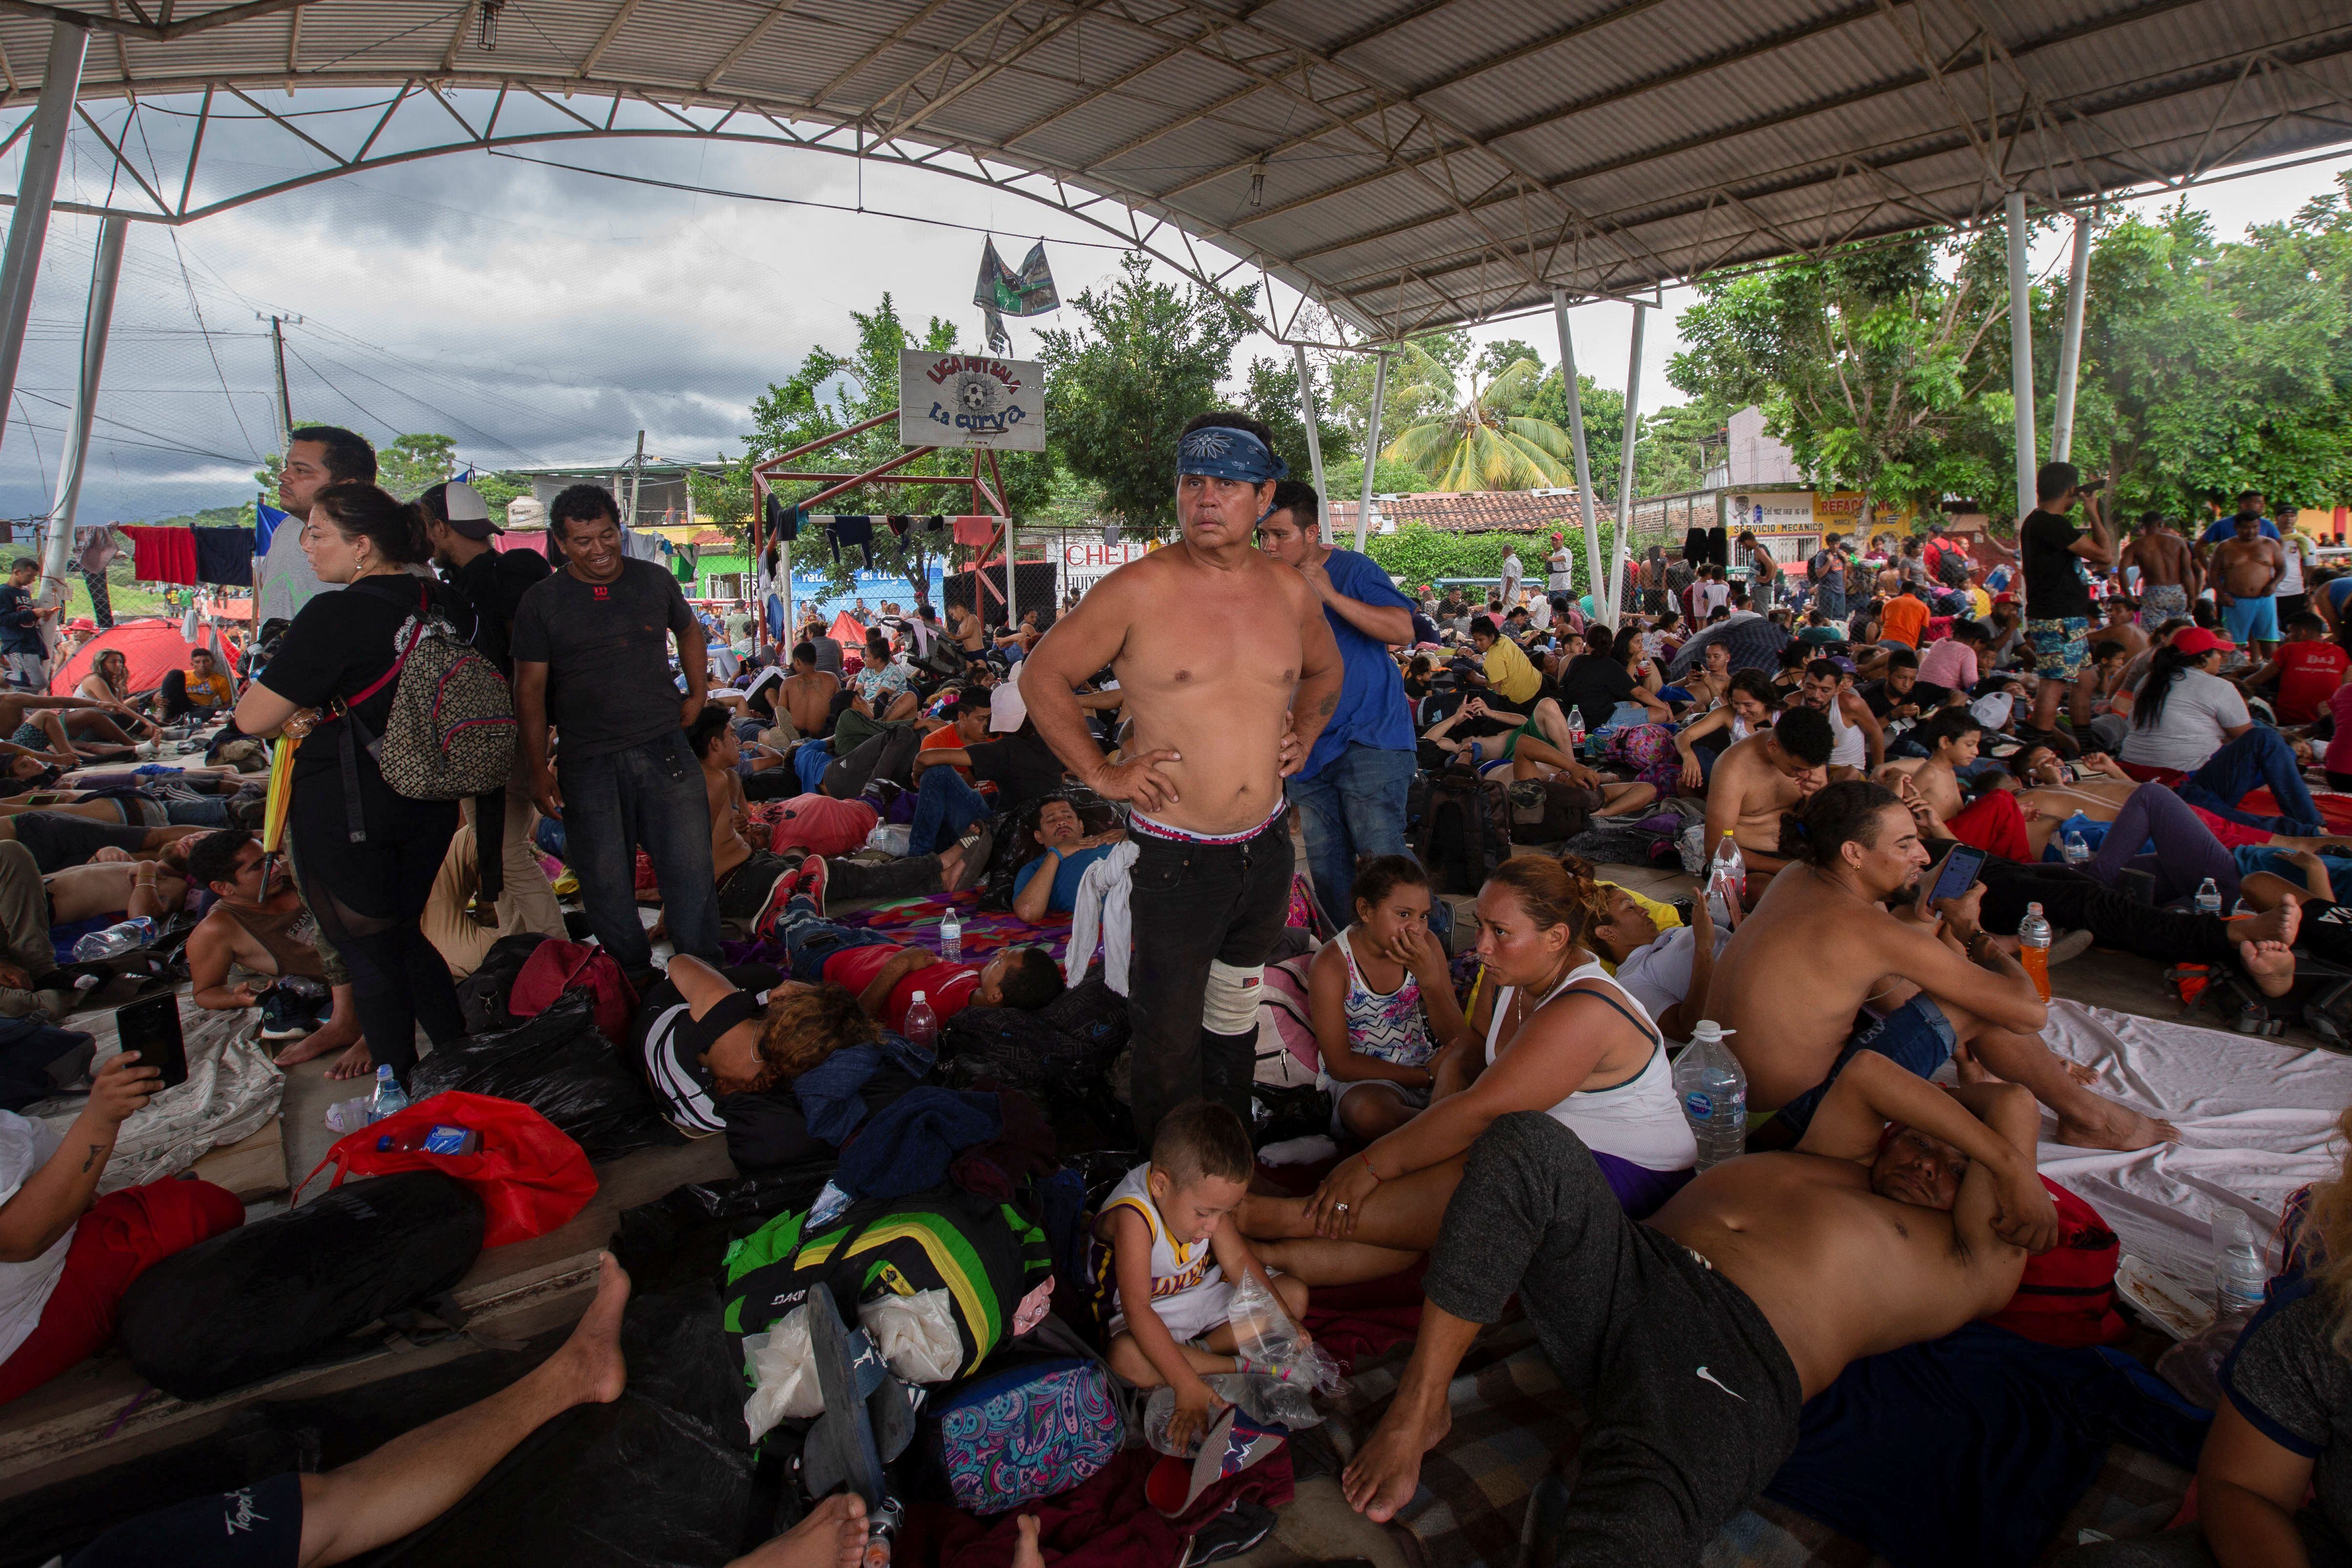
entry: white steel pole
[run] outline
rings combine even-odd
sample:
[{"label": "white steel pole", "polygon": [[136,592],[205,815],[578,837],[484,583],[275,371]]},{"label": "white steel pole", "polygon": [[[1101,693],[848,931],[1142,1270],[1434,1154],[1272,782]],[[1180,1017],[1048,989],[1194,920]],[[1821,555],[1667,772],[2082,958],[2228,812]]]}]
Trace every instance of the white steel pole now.
[{"label": "white steel pole", "polygon": [[1312,384],[1312,374],[1305,345],[1293,344],[1298,383],[1301,413],[1310,460],[1312,482],[1317,493],[1320,518],[1319,541],[1327,549],[1331,543],[1332,531],[1330,499],[1326,491],[1324,469]]},{"label": "white steel pole", "polygon": [[1586,547],[1588,587],[1594,596],[1596,611],[1600,609],[1600,595],[1602,587],[1598,537],[1598,510],[1591,477],[1590,460],[1565,291],[1555,288],[1552,294],[1570,428],[1575,469],[1583,519]]},{"label": "white steel pole", "polygon": [[2031,310],[2031,288],[2027,258],[2027,223],[2025,195],[2021,191],[2011,191],[2006,197],[2009,281],[2016,458],[2017,517],[2021,520],[2034,508],[2037,458]]},{"label": "white steel pole", "polygon": [[2082,338],[2085,309],[2090,247],[2096,214],[2083,214],[2075,218],[2051,445],[2052,461],[2070,461]]},{"label": "white steel pole", "polygon": [[51,39],[4,255],[0,255],[0,416],[10,405],[59,172],[86,54],[88,33],[83,27],[60,19],[53,23]]},{"label": "white steel pole", "polygon": [[60,604],[66,596],[66,578],[73,554],[74,522],[84,476],[129,221],[115,216],[103,220],[93,264],[86,312],[80,367],[68,447],[61,463],[43,560],[44,599],[52,590]]},{"label": "white steel pole", "polygon": [[1605,605],[1596,603],[1598,616],[1614,630],[1619,621],[1628,536],[1632,526],[1639,413],[1640,381],[1646,309],[1637,304],[1632,306],[1633,314],[1622,444],[1620,496]]},{"label": "white steel pole", "polygon": [[1367,428],[1360,505],[1355,529],[1354,548],[1360,554],[1364,549],[1374,487],[1390,351],[1381,350],[1377,356],[1374,390]]}]

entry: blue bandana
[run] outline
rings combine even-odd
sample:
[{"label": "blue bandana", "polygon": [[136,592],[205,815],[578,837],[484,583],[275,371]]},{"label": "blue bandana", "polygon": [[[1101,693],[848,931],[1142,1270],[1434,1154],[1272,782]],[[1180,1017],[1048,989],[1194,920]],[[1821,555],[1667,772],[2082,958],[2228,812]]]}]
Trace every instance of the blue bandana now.
[{"label": "blue bandana", "polygon": [[1179,475],[1195,474],[1256,485],[1288,478],[1287,465],[1249,431],[1236,427],[1211,426],[1195,430],[1181,437],[1177,466]]}]

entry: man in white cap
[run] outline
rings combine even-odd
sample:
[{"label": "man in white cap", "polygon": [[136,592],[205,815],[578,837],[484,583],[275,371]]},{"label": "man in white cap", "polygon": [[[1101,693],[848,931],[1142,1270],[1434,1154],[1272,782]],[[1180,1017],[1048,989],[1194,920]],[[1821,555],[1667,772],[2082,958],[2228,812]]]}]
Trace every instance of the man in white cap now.
[{"label": "man in white cap", "polygon": [[[511,681],[514,668],[509,641],[516,608],[525,592],[552,573],[547,557],[529,548],[500,552],[490,540],[505,531],[491,520],[483,496],[469,483],[451,481],[427,488],[417,503],[441,578],[473,617],[471,642]],[[529,931],[557,937],[566,934],[562,912],[532,843],[535,816],[529,770],[520,755],[500,803],[489,795],[465,804],[467,822],[472,825],[479,809],[503,810],[499,855],[479,854],[480,881],[475,919],[488,925],[493,911],[501,936]]]}]

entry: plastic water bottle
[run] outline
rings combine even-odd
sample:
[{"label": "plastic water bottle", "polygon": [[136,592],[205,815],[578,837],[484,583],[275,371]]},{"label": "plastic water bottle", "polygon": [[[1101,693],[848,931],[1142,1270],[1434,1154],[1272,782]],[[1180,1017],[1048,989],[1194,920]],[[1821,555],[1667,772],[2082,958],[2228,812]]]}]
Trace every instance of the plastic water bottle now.
[{"label": "plastic water bottle", "polygon": [[2029,903],[2025,917],[2017,931],[2020,946],[2020,962],[2044,1004],[2051,999],[2048,959],[2052,940],[2052,929],[2038,903]]},{"label": "plastic water bottle", "polygon": [[89,962],[115,956],[150,944],[156,939],[158,929],[156,922],[145,917],[132,917],[100,931],[87,934],[78,941],[70,952],[74,962]]},{"label": "plastic water bottle", "polygon": [[1586,731],[1580,707],[1570,703],[1568,713],[1570,754],[1581,756],[1586,742]]},{"label": "plastic water bottle", "polygon": [[951,907],[944,915],[940,922],[939,936],[942,962],[956,963],[961,961],[961,929],[960,920]]},{"label": "plastic water bottle", "polygon": [[2263,1305],[2269,1274],[2263,1249],[2244,1212],[2233,1205],[2216,1204],[2211,1229],[2214,1247],[2214,1275],[2217,1321],[2248,1318]]},{"label": "plastic water bottle", "polygon": [[2196,894],[2195,902],[2197,912],[2201,915],[2219,916],[2222,913],[2222,900],[2216,880],[2209,877],[2202,881]]},{"label": "plastic water bottle", "polygon": [[1675,1088],[1697,1145],[1696,1169],[1703,1172],[1745,1152],[1748,1084],[1743,1068],[1723,1042],[1729,1033],[1712,1019],[1698,1022],[1691,1044],[1679,1057],[1674,1073]]},{"label": "plastic water bottle", "polygon": [[2067,865],[2080,865],[2088,861],[2093,855],[2082,832],[2078,831],[2069,831],[2063,837],[2062,854]]},{"label": "plastic water bottle", "polygon": [[926,992],[918,991],[914,994],[902,1023],[900,1033],[909,1043],[928,1050],[935,1047],[940,1027],[937,1016],[928,1002]]},{"label": "plastic water bottle", "polygon": [[1722,834],[1710,859],[1706,884],[1709,913],[1720,929],[1730,929],[1733,907],[1744,904],[1746,879],[1744,858],[1729,828]]},{"label": "plastic water bottle", "polygon": [[407,1108],[410,1103],[408,1096],[394,1076],[393,1068],[387,1063],[376,1068],[376,1082],[370,1103],[371,1120],[380,1121]]}]

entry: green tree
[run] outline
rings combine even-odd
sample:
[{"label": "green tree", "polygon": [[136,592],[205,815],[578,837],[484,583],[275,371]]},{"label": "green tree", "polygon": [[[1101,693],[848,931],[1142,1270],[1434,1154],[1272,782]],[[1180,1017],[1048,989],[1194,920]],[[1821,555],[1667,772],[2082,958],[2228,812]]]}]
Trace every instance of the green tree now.
[{"label": "green tree", "polygon": [[1234,349],[1255,329],[1247,311],[1255,300],[1255,285],[1225,296],[1188,284],[1180,287],[1152,280],[1146,257],[1130,253],[1121,260],[1122,276],[1070,301],[1080,324],[1041,332],[1039,354],[1047,370],[1048,427],[1063,468],[1099,489],[1102,510],[1141,534],[1164,531],[1174,524],[1172,470],[1178,436],[1190,416],[1227,404],[1216,389],[1228,378]]},{"label": "green tree", "polygon": [[[1299,404],[1298,376],[1296,364],[1255,356],[1251,362],[1239,402],[1240,409],[1265,423],[1275,436],[1275,450],[1289,465],[1294,478],[1306,480],[1311,477],[1311,460]],[[1317,428],[1328,481],[1333,464],[1348,459],[1356,450],[1355,434],[1333,416],[1328,390],[1309,363],[1317,407]]]},{"label": "green tree", "polygon": [[2000,235],[1990,231],[1958,242],[1927,235],[1855,247],[1818,260],[1791,261],[1699,282],[1698,302],[1677,321],[1685,348],[1672,358],[1667,378],[1678,390],[1729,409],[1758,403],[1772,433],[1789,445],[1801,469],[1822,486],[1858,489],[1868,497],[1931,504],[1951,490],[1998,496],[1983,487],[1991,469],[1979,454],[1948,447],[1948,440],[1986,411],[1976,406],[1990,386],[2003,384],[2007,371],[2005,255]]},{"label": "green tree", "polygon": [[[960,346],[953,324],[934,316],[919,335],[903,321],[887,292],[873,312],[850,312],[856,341],[847,353],[814,346],[788,382],[771,384],[751,406],[753,428],[743,437],[743,449],[722,476],[689,475],[696,510],[739,542],[747,539],[752,505],[751,467],[769,458],[897,409],[899,353],[906,349],[944,353]],[[938,486],[900,484],[887,477],[824,504],[845,510],[922,515],[961,509],[969,493]],[[877,527],[873,545],[877,570],[905,574],[911,587],[925,583],[929,567],[950,558],[943,537],[918,528],[901,537]],[[864,472],[905,451],[894,420],[807,456],[811,471]],[[1005,453],[998,455],[1013,516],[1023,517],[1049,502],[1055,478],[1047,454]],[[846,591],[863,561],[854,551],[835,561],[830,552],[803,548],[795,554],[796,570],[823,572],[835,591]],[[971,473],[970,453],[944,448],[900,469],[908,475],[962,476]],[[774,489],[788,507],[829,487],[828,483],[787,480]]]},{"label": "green tree", "polygon": [[1436,412],[1401,428],[1381,455],[1413,466],[1428,476],[1434,489],[1455,491],[1528,489],[1574,483],[1570,433],[1527,412],[1542,376],[1540,363],[1532,357],[1521,357],[1487,380],[1474,367],[1466,397],[1455,407]]},{"label": "green tree", "polygon": [[455,440],[447,436],[436,434],[404,434],[377,450],[379,485],[401,500],[412,500],[425,489],[450,479],[456,471]]}]

